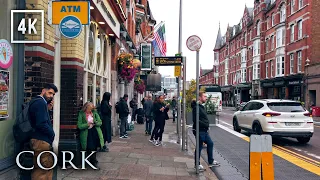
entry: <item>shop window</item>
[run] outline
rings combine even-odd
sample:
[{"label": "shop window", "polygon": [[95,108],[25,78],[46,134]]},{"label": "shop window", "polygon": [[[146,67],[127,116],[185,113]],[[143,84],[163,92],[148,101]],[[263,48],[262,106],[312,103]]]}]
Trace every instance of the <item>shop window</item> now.
[{"label": "shop window", "polygon": [[90,73],[88,73],[88,90],[87,99],[89,102],[93,102],[93,77],[94,75]]},{"label": "shop window", "polygon": [[94,54],[93,56],[94,50],[94,40],[95,34],[94,36],[95,30],[95,25],[93,24],[90,25],[89,36],[89,65],[90,67],[93,66],[94,59],[93,58]]},{"label": "shop window", "polygon": [[100,83],[101,77],[97,76],[96,79],[96,106],[100,105],[100,103],[102,99],[101,96],[102,98],[101,92],[101,88]]},{"label": "shop window", "polygon": [[102,59],[101,54],[101,40],[100,38],[104,36],[102,34],[98,34],[97,39],[95,41],[96,54],[97,62],[97,72],[100,73],[102,68],[102,65],[101,62],[102,64],[101,57]]}]

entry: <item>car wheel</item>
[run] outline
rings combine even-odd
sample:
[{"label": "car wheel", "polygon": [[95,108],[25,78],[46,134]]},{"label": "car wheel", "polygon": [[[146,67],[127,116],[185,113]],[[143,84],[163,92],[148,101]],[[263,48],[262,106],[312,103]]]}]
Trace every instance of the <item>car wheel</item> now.
[{"label": "car wheel", "polygon": [[253,125],[253,132],[258,135],[264,134],[263,133],[263,132],[260,124],[256,123]]},{"label": "car wheel", "polygon": [[297,139],[299,143],[303,144],[307,144],[310,140],[312,138],[308,137],[298,137]]},{"label": "car wheel", "polygon": [[241,128],[240,128],[236,117],[234,117],[233,120],[233,127],[234,131],[241,133],[239,132],[241,132]]}]

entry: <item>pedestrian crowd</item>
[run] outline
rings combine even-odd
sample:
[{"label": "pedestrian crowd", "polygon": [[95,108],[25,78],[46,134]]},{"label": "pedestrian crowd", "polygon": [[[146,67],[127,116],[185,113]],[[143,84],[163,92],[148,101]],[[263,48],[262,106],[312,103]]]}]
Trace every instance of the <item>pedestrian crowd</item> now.
[{"label": "pedestrian crowd", "polygon": [[[156,146],[160,146],[164,145],[162,141],[166,121],[170,119],[168,113],[171,108],[173,123],[175,122],[177,109],[177,101],[174,96],[169,103],[165,103],[165,95],[153,96],[149,95],[141,100],[143,108],[139,108],[137,95],[130,101],[128,107],[128,96],[126,93],[115,105],[115,109],[120,121],[120,138],[123,139],[129,138],[127,131],[129,127],[128,118],[132,117],[130,123],[135,122],[141,124],[145,124],[145,135],[150,137],[149,141]],[[85,102],[78,114],[77,126],[80,131],[80,138],[81,150],[87,153],[86,157],[91,154],[89,161],[96,167],[98,167],[98,160],[95,151],[105,152],[109,152],[109,146],[112,141],[112,124],[111,126],[112,116],[111,93],[106,91],[103,95],[102,101],[97,107],[91,102]],[[42,90],[41,94],[30,101],[28,104],[27,114],[30,119],[30,123],[33,129],[29,140],[24,143],[23,148],[27,147],[35,152],[31,160],[35,166],[31,173],[30,177],[35,180],[40,179],[52,179],[53,170],[44,170],[36,165],[38,155],[43,151],[53,151],[52,145],[55,135],[49,113],[53,108],[54,104],[53,100],[56,93],[58,93],[58,88],[53,84],[48,84]],[[215,166],[219,166],[219,163],[213,159],[213,143],[208,133],[209,123],[203,104],[206,100],[205,93],[199,93],[199,103],[192,101],[194,127],[193,125],[193,133],[195,134],[196,125],[195,120],[195,108],[198,103],[199,107],[199,121],[200,146],[199,153],[201,153],[203,143],[207,144],[207,151],[208,155],[209,167]],[[40,161],[43,166],[47,168],[53,166],[53,157],[47,153],[40,156]],[[200,171],[205,169],[200,165]],[[31,179],[29,178],[21,178],[24,179]]]}]

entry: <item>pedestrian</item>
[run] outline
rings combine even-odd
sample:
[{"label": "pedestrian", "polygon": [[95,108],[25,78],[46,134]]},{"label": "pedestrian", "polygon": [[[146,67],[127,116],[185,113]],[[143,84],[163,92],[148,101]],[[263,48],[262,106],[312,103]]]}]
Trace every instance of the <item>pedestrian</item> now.
[{"label": "pedestrian", "polygon": [[155,140],[154,145],[157,146],[163,145],[162,142],[162,137],[164,130],[165,125],[165,121],[168,119],[168,115],[167,113],[169,110],[169,104],[166,105],[164,102],[164,97],[162,94],[159,98],[157,103],[155,104],[153,109],[154,109],[153,113],[155,118],[155,121],[158,125],[159,130],[158,131],[155,135]]},{"label": "pedestrian", "polygon": [[[158,134],[159,128],[159,124],[155,121],[155,123],[151,136],[149,141],[154,144],[155,143],[155,139],[154,139],[157,132]],[[158,103],[158,98],[160,97],[155,96],[155,97],[152,108],[152,112],[153,116],[152,115],[152,120],[155,120],[154,108],[155,108],[155,104]]]},{"label": "pedestrian", "polygon": [[143,105],[144,110],[145,114],[146,123],[145,134],[147,135],[151,135],[152,125],[152,120],[153,122],[152,116],[153,118],[153,111],[152,113],[153,107],[152,96],[149,95],[146,99]]},{"label": "pedestrian", "polygon": [[128,96],[126,93],[123,98],[120,98],[120,100],[117,106],[119,116],[120,120],[120,138],[128,138],[128,135],[126,131],[127,130],[128,122],[128,116],[130,112],[129,109],[127,102],[128,100]]},{"label": "pedestrian", "polygon": [[109,151],[108,144],[110,144],[112,142],[111,137],[111,119],[112,107],[110,102],[111,94],[110,92],[105,92],[103,96],[103,98],[101,102],[101,108],[100,106],[102,124],[101,129],[102,129],[103,137],[105,141],[105,145],[103,147],[102,151],[107,152]]},{"label": "pedestrian", "polygon": [[[196,139],[196,125],[197,127],[196,120],[196,110],[197,104],[199,107],[199,153],[199,157],[201,157],[201,151],[203,148],[203,144],[204,142],[207,146],[207,153],[209,166],[210,168],[214,166],[220,166],[220,163],[214,160],[213,157],[213,146],[214,144],[208,132],[209,128],[209,122],[206,111],[203,105],[203,103],[205,103],[207,99],[206,95],[204,92],[200,92],[199,95],[199,101],[198,103],[194,100],[191,105],[192,109],[193,119],[193,133]],[[199,170],[201,171],[205,171],[204,167],[200,164],[200,160],[199,163]],[[197,151],[195,151],[195,168],[196,166],[196,155]]]},{"label": "pedestrian", "polygon": [[173,118],[173,124],[175,121],[175,119],[177,107],[177,102],[175,98],[176,97],[173,97],[171,103],[172,112]]},{"label": "pedestrian", "polygon": [[[94,151],[97,151],[98,148],[102,148],[104,145],[104,141],[102,132],[101,128],[102,122],[97,111],[94,106],[92,102],[86,102],[83,106],[80,112],[79,112],[77,125],[80,130],[80,141],[82,149],[83,150],[87,152],[87,156],[91,154],[93,150]],[[89,160],[92,164],[93,166],[97,167],[98,161],[96,157],[96,153],[94,153],[94,154],[90,156],[90,160]]]},{"label": "pedestrian", "polygon": [[[55,135],[49,114],[48,110],[53,109],[53,99],[55,95],[58,91],[57,87],[53,84],[47,84],[42,90],[41,94],[33,99],[34,102],[30,105],[29,110],[29,115],[31,123],[34,127],[34,131],[31,136],[30,145],[31,150],[34,151],[34,155],[33,159],[34,167],[33,171],[31,173],[31,180],[51,180],[53,175],[53,170],[44,170],[39,167],[37,162],[37,158],[40,153],[44,151],[53,151],[52,144],[54,140]],[[48,168],[53,167],[53,156],[49,153],[45,153],[40,156],[40,161],[43,167]]]},{"label": "pedestrian", "polygon": [[130,120],[135,121],[136,119],[136,115],[137,111],[136,113],[138,106],[137,94],[135,94],[134,97],[130,102],[130,107],[132,111],[132,119]]}]

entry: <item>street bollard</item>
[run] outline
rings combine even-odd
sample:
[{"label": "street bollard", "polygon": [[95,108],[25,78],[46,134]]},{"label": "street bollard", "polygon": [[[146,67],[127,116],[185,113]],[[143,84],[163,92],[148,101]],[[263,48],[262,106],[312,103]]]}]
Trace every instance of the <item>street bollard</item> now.
[{"label": "street bollard", "polygon": [[250,179],[255,180],[274,180],[274,166],[273,162],[272,143],[272,139],[270,135],[251,135],[250,138]]}]

